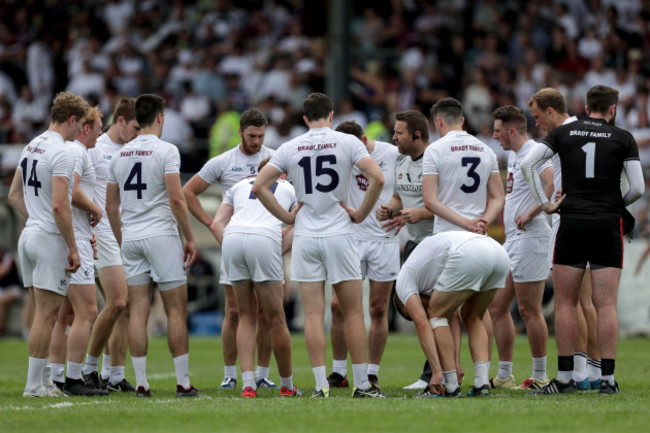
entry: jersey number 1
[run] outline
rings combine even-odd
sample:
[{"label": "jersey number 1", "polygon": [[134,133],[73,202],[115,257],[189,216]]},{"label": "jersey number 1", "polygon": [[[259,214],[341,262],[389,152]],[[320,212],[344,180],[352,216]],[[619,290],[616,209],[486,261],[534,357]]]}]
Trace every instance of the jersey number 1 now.
[{"label": "jersey number 1", "polygon": [[585,178],[595,178],[595,148],[596,142],[587,142],[581,149],[586,153],[585,170]]},{"label": "jersey number 1", "polygon": [[[336,166],[336,155],[321,155],[316,157],[315,175],[318,176],[324,175],[330,177],[330,182],[326,184],[317,183],[315,189],[320,192],[324,193],[332,191],[339,185],[339,176],[335,169],[328,167],[324,167],[324,162]],[[313,194],[312,182],[311,157],[305,155],[297,164],[302,167],[305,181],[305,194]]]},{"label": "jersey number 1", "polygon": [[[137,199],[142,199],[142,191],[147,189],[147,184],[142,182],[142,162],[136,162],[133,167],[126,180],[124,187],[124,191],[131,191],[133,190],[137,191]],[[133,181],[135,177],[135,183]]]}]

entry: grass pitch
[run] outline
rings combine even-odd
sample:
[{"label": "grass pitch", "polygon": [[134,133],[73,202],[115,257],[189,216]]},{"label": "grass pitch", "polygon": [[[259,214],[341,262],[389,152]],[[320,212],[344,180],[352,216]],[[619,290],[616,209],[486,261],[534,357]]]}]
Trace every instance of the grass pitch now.
[{"label": "grass pitch", "polygon": [[[615,375],[623,393],[605,397],[593,392],[554,396],[531,396],[522,391],[496,390],[489,398],[477,399],[470,398],[422,400],[413,399],[414,391],[405,391],[400,388],[417,378],[424,360],[415,334],[390,334],[380,373],[380,384],[390,399],[351,399],[352,389],[336,389],[329,400],[304,398],[279,399],[277,390],[260,390],[257,399],[240,399],[241,386],[233,391],[217,390],[223,375],[220,338],[192,338],[190,345],[190,370],[192,382],[207,397],[200,399],[176,399],[174,367],[164,339],[150,340],[148,370],[152,399],[137,399],[131,394],[113,394],[104,398],[27,399],[22,397],[27,367],[27,349],[25,341],[0,340],[0,432],[15,433],[30,432],[193,432],[273,432],[277,431],[312,432],[374,432],[378,431],[477,432],[561,431],[584,432],[618,431],[646,431],[649,422],[650,360],[650,339],[628,339],[620,341]],[[314,383],[303,335],[294,335],[294,381],[309,397]],[[519,383],[530,374],[531,364],[526,338],[518,337],[516,341],[514,374]],[[462,359],[466,375],[462,388],[465,395],[473,381],[473,368],[464,337]],[[549,375],[554,378],[556,371],[555,343],[552,339],[549,343]],[[127,378],[134,383],[133,371],[127,359]],[[277,370],[272,363],[271,378],[278,381]],[[491,376],[496,372],[496,360],[491,369]],[[328,359],[328,372],[332,363]]]}]

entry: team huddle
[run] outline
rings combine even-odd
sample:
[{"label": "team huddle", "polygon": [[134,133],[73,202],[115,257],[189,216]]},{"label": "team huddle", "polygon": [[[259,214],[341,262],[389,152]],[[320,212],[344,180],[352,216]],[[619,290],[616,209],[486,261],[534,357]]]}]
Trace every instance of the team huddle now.
[{"label": "team huddle", "polygon": [[[30,335],[26,397],[99,396],[114,392],[134,392],[137,397],[151,397],[147,374],[147,327],[154,284],[159,289],[168,319],[167,336],[176,371],[178,397],[202,396],[189,379],[186,271],[197,257],[189,213],[210,229],[222,248],[220,283],[224,285],[226,304],[222,329],[224,374],[220,389],[237,388],[237,356],[240,362],[242,397],[255,398],[259,388],[278,388],[282,398],[304,395],[293,383],[291,340],[283,309],[285,275],[282,256],[291,251],[290,279],[299,282],[305,316],[305,337],[315,381],[314,398],[329,398],[331,387],[348,387],[347,357],[350,353],[354,398],[386,398],[379,385],[379,369],[388,336],[388,308],[391,301],[399,314],[413,322],[426,360],[420,379],[405,388],[421,389],[418,398],[459,397],[464,374],[460,360],[461,320],[466,328],[475,375],[467,396],[487,397],[493,388],[526,389],[540,395],[593,389],[608,395],[619,391],[614,375],[617,335],[616,297],[622,265],[623,236],[632,228],[624,208],[643,194],[644,182],[636,143],[629,133],[613,126],[619,92],[604,85],[588,90],[585,119],[569,118],[562,95],[556,89],[542,89],[529,100],[531,116],[549,134],[540,144],[528,138],[525,111],[508,105],[494,110],[494,137],[509,154],[505,192],[494,151],[463,129],[462,105],[454,98],[443,98],[431,108],[430,119],[441,138],[429,143],[429,121],[420,111],[408,110],[395,114],[393,144],[368,139],[358,124],[347,121],[332,130],[333,104],[327,95],[312,92],[303,102],[304,120],[310,130],[273,150],[262,146],[267,123],[263,114],[251,108],[240,115],[240,145],[208,161],[183,187],[180,180],[180,156],[177,147],[160,139],[165,116],[163,99],[151,93],[118,101],[109,130],[102,135],[102,112],[70,92],[59,93],[53,102],[50,128],[25,147],[8,195],[11,202],[28,220],[18,242],[23,278],[36,302],[35,320]],[[516,297],[526,327],[532,359],[532,375],[519,385],[512,374],[515,330],[509,308]],[[555,291],[558,377],[549,381],[546,355],[548,332],[542,310],[544,283],[552,269]],[[325,282],[332,284],[332,373],[326,375]],[[204,210],[198,196],[218,182],[224,198],[214,218]],[[488,227],[503,212],[506,240],[503,246],[487,235]],[[369,278],[371,328],[365,332],[362,279]],[[498,349],[499,374],[489,379],[492,339]],[[132,386],[124,376],[127,347],[131,354],[136,384]],[[271,352],[275,357],[280,378],[279,387],[268,377]],[[400,269],[400,246],[397,234],[405,225],[409,235]],[[97,315],[96,283],[104,296],[107,306]],[[620,192],[621,172],[626,174],[630,189]]]}]

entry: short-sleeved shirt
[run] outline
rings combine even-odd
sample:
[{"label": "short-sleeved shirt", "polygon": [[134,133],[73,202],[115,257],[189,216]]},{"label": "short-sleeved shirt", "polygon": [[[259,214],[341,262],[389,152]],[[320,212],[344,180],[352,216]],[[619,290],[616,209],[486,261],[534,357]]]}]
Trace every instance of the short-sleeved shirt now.
[{"label": "short-sleeved shirt", "polygon": [[[122,149],[123,145],[114,143],[107,134],[103,134],[98,139],[94,148],[87,150],[95,170],[96,181],[95,186],[94,202],[105,212],[106,202],[106,186],[108,182],[110,164],[114,154]],[[96,234],[103,233],[113,234],[108,219],[105,215],[93,229]]]},{"label": "short-sleeved shirt", "polygon": [[[517,228],[516,219],[521,215],[538,205],[537,199],[532,193],[521,171],[521,163],[532,148],[537,143],[533,140],[526,141],[518,152],[509,151],[506,184],[506,195],[504,211],[504,219],[505,233],[507,238],[520,238],[546,236],[550,236],[550,227],[544,214],[540,212],[530,221],[525,226],[525,230],[520,230]],[[545,170],[552,167],[550,160],[542,165],[538,170],[540,174]]]},{"label": "short-sleeved shirt", "polygon": [[[438,175],[438,199],[453,211],[466,218],[473,219],[481,217],[485,212],[487,200],[487,185],[489,177],[492,173],[499,173],[498,162],[496,156],[490,147],[464,131],[450,131],[445,136],[434,142],[426,149],[424,156],[423,173],[427,175],[433,174]],[[451,222],[436,216],[433,230],[434,234],[446,231],[464,229]]]},{"label": "short-sleeved shirt", "polygon": [[64,177],[68,179],[68,196],[70,201],[74,179],[73,174],[74,164],[70,148],[65,142],[61,135],[53,131],[46,131],[34,139],[23,149],[18,168],[22,174],[24,198],[29,217],[26,223],[26,227],[37,227],[49,233],[60,234],[52,214],[52,177]]},{"label": "short-sleeved shirt", "polygon": [[[374,148],[370,156],[376,161],[384,176],[384,185],[378,200],[373,210],[364,221],[353,226],[355,239],[362,240],[390,242],[397,242],[398,238],[394,234],[394,232],[388,233],[381,226],[382,223],[378,221],[375,212],[379,204],[388,204],[394,192],[395,178],[395,168],[396,160],[399,154],[396,146],[384,142],[376,141]],[[350,201],[349,205],[357,210],[363,201],[368,185],[368,181],[356,166],[353,169],[353,179],[351,183],[350,196]]]},{"label": "short-sleeved shirt", "polygon": [[[282,238],[282,222],[274,216],[266,209],[252,192],[252,187],[255,178],[251,177],[242,180],[236,184],[225,193],[222,201],[234,207],[234,212],[225,230],[224,235],[231,233],[247,233],[263,235],[271,238],[281,243]],[[296,205],[295,188],[285,180],[279,179],[271,188],[276,198],[283,208],[289,211]]]},{"label": "short-sleeved shirt", "polygon": [[259,152],[253,155],[245,155],[240,149],[240,145],[224,153],[209,160],[201,169],[198,174],[204,181],[210,184],[220,182],[223,196],[234,184],[249,176],[258,174],[258,165],[264,159],[271,156],[276,152],[272,149],[262,146]]},{"label": "short-sleeved shirt", "polygon": [[[89,155],[88,150],[80,141],[76,141],[68,143],[73,156],[74,166],[74,172],[80,175],[79,186],[82,192],[88,199],[92,201],[94,196],[96,179],[95,170]],[[92,239],[92,231],[89,219],[89,215],[87,211],[77,208],[73,206],[71,210],[73,227],[76,240],[88,240]]]},{"label": "short-sleeved shirt", "polygon": [[280,147],[269,163],[281,172],[286,172],[288,180],[294,185],[298,201],[304,204],[297,214],[294,229],[294,234],[315,237],[324,237],[353,233],[352,223],[348,214],[339,202],[349,203],[349,193],[353,167],[361,159],[369,156],[364,144],[355,136],[332,130],[329,126],[313,129],[287,142]]},{"label": "short-sleeved shirt", "polygon": [[[424,208],[424,201],[422,192],[423,164],[423,155],[414,160],[408,155],[399,155],[396,162],[395,173],[395,186],[394,193],[400,197],[403,209],[410,208]],[[414,242],[419,243],[426,237],[432,234],[433,228],[433,223],[431,219],[426,219],[414,224],[405,224],[410,236]]]},{"label": "short-sleeved shirt", "polygon": [[637,144],[630,133],[607,123],[604,119],[587,118],[561,126],[553,130],[542,142],[559,155],[562,172],[562,192],[568,195],[560,206],[560,215],[588,219],[597,219],[621,216],[625,207],[623,202],[620,186],[621,174],[625,160],[640,160]]},{"label": "short-sleeved shirt", "polygon": [[138,240],[163,235],[178,235],[177,224],[170,207],[169,199],[164,180],[164,174],[180,173],[180,155],[177,147],[160,139],[154,135],[149,134],[139,136],[127,144],[117,153],[113,157],[110,168],[108,183],[118,183],[122,210],[122,240]]}]

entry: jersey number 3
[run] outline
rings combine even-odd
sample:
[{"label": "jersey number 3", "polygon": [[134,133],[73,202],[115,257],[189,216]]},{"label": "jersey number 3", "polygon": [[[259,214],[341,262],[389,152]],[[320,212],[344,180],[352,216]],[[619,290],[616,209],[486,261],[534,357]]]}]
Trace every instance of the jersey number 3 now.
[{"label": "jersey number 3", "polygon": [[464,168],[469,165],[467,172],[467,176],[474,181],[469,185],[464,184],[459,188],[465,193],[473,193],[477,191],[480,185],[480,177],[476,170],[480,162],[480,158],[476,157],[465,157],[461,159],[461,164]]},{"label": "jersey number 3", "polygon": [[[316,157],[315,176],[327,176],[330,178],[330,182],[326,184],[317,183],[315,189],[320,192],[325,193],[332,191],[339,185],[339,176],[335,169],[323,166],[326,163],[336,166],[336,155],[321,155]],[[305,181],[305,194],[313,194],[311,164],[311,156],[304,156],[297,164],[302,167]]]},{"label": "jersey number 3", "polygon": [[[128,176],[124,185],[124,191],[137,191],[137,199],[142,199],[142,191],[147,189],[147,184],[142,182],[142,162],[136,162],[130,172]],[[135,177],[135,182],[133,181]]]}]

